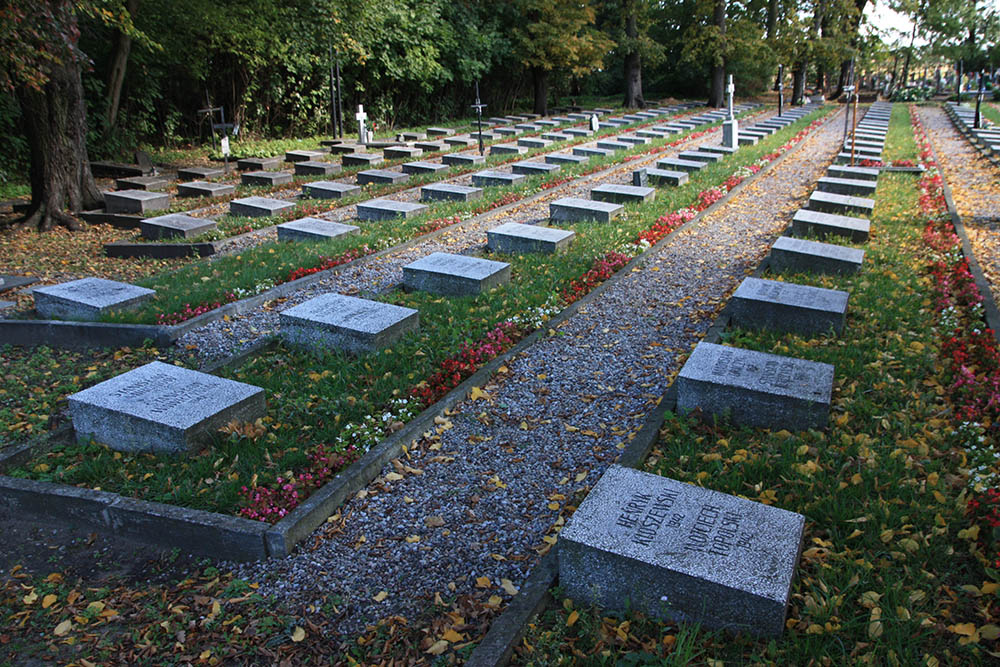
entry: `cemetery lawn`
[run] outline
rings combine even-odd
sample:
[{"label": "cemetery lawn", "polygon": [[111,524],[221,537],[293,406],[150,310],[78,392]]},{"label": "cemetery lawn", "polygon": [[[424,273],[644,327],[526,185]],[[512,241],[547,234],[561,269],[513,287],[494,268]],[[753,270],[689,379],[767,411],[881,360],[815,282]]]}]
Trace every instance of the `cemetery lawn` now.
[{"label": "cemetery lawn", "polygon": [[[333,353],[321,356],[277,343],[226,376],[267,389],[268,416],[256,424],[235,424],[210,447],[185,458],[115,452],[97,444],[59,443],[8,474],[45,481],[85,486],[175,505],[250,516],[275,521],[280,515],[262,515],[240,494],[243,486],[274,488],[279,477],[286,480],[334,461],[334,469],[345,466],[389,432],[398,428],[452,386],[451,370],[430,387],[426,382],[460,354],[464,345],[482,345],[492,337],[506,339],[501,348],[536,328],[567,304],[566,294],[577,279],[614,250],[630,257],[641,250],[633,241],[662,215],[696,203],[700,192],[722,183],[738,168],[772,152],[823,112],[816,112],[730,158],[695,173],[684,187],[659,189],[656,202],[626,206],[626,213],[612,224],[578,223],[572,226],[578,237],[568,252],[558,255],[509,255],[496,257],[512,264],[511,284],[475,297],[445,298],[424,293],[392,291],[379,295],[377,299],[420,310],[421,331],[377,353],[356,357]],[[253,281],[284,275],[314,249],[291,244],[270,244],[209,264],[196,264],[161,279],[173,285],[232,285],[250,274]],[[373,223],[386,237],[396,237],[404,222]],[[335,241],[325,250],[332,254],[344,248]],[[14,407],[25,402],[25,398],[11,397]],[[14,408],[34,414],[38,408]],[[299,486],[297,492],[310,493],[308,486]]]},{"label": "cemetery lawn", "polygon": [[829,430],[793,433],[713,425],[669,414],[645,470],[806,515],[806,534],[783,636],[760,640],[653,621],[639,614],[619,618],[567,601],[536,619],[518,652],[516,663],[553,664],[582,660],[595,664],[637,663],[816,664],[928,665],[985,663],[998,656],[998,584],[986,573],[965,513],[967,500],[966,439],[954,430],[945,396],[946,378],[923,231],[916,175],[887,173],[881,176],[863,270],[853,277],[786,275],[778,279],[851,292],[845,333],[817,337],[728,330],[723,344],[834,364],[837,370]]},{"label": "cemetery lawn", "polygon": [[[919,161],[919,154],[910,124],[909,105],[898,103],[892,106],[889,128],[886,135],[885,146],[882,158],[884,163],[891,164],[898,160],[906,160],[911,161],[916,165]],[[860,110],[857,117],[862,118]]]}]

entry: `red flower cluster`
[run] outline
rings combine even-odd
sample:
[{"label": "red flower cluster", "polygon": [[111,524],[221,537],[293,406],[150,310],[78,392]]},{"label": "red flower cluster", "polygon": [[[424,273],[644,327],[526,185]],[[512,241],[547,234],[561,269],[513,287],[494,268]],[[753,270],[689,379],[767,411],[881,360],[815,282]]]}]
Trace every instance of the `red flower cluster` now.
[{"label": "red flower cluster", "polygon": [[453,216],[449,218],[440,218],[431,220],[426,222],[418,228],[418,235],[424,235],[432,232],[458,223],[461,219],[457,216]]},{"label": "red flower cluster", "polygon": [[333,452],[328,450],[326,445],[316,445],[307,455],[309,462],[307,470],[294,474],[291,478],[277,477],[271,486],[242,486],[239,495],[244,498],[246,505],[239,510],[239,514],[250,519],[272,523],[276,523],[309,496],[312,490],[320,487],[357,458],[359,453],[353,445],[348,446],[343,452]]},{"label": "red flower cluster", "polygon": [[562,297],[567,304],[571,304],[591,291],[595,287],[609,278],[621,267],[628,263],[629,259],[627,255],[613,251],[606,253],[603,257],[596,259],[592,267],[580,277],[573,280],[570,286],[563,292]]},{"label": "red flower cluster", "polygon": [[175,325],[193,318],[220,307],[225,303],[229,303],[236,300],[236,295],[230,291],[226,296],[223,302],[217,301],[203,304],[193,307],[189,304],[185,304],[183,309],[175,312],[157,315],[157,324],[162,325]]},{"label": "red flower cluster", "polygon": [[318,265],[311,267],[301,267],[293,270],[289,273],[284,282],[291,282],[305,276],[320,272],[354,260],[371,253],[370,247],[366,244],[359,248],[355,248],[347,251],[336,257],[329,258],[320,256]]},{"label": "red flower cluster", "polygon": [[1000,570],[1000,549],[996,547],[997,540],[1000,535],[1000,496],[1000,490],[991,487],[984,492],[973,497],[967,502],[966,514],[972,525],[978,525],[980,529],[977,544],[986,556],[990,567],[996,570]]},{"label": "red flower cluster", "polygon": [[696,211],[692,209],[683,209],[660,217],[649,229],[641,231],[634,243],[638,244],[645,241],[652,245],[658,242],[675,229],[690,220],[696,215]]},{"label": "red flower cluster", "polygon": [[429,406],[438,400],[472,374],[483,364],[509,349],[523,336],[524,332],[511,322],[505,322],[496,326],[482,338],[471,345],[463,344],[456,356],[444,360],[435,374],[412,389],[410,393],[424,405]]}]

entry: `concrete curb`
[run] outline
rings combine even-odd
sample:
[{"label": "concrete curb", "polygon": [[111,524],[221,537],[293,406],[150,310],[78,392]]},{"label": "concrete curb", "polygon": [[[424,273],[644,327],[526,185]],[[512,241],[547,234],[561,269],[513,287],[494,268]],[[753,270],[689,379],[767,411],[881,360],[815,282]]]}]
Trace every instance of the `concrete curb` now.
[{"label": "concrete curb", "polygon": [[[778,165],[801,147],[800,143],[744,181],[719,200],[628,263],[608,280],[549,320],[546,327],[527,336],[506,353],[492,360],[395,434],[391,435],[321,488],[275,525],[233,516],[128,498],[118,494],[64,485],[0,476],[0,510],[18,514],[30,514],[54,521],[69,520],[168,547],[179,547],[191,552],[231,560],[254,560],[288,555],[295,545],[321,524],[352,494],[376,477],[386,463],[400,454],[404,445],[418,438],[433,425],[434,418],[465,399],[475,386],[484,385],[500,366],[538,341],[551,328],[557,327],[622,279],[635,267],[663,248],[683,229],[700,223],[703,218],[723,206],[745,187]],[[659,421],[649,419],[642,429],[643,439],[635,438],[626,451],[643,446],[647,452],[654,442],[664,412],[657,410]],[[272,343],[272,339],[264,339],[252,348],[207,367],[216,370],[239,363]],[[535,606],[528,595],[514,608],[526,610]],[[550,582],[541,575],[533,589],[547,590]],[[31,447],[17,453],[22,459],[31,452]],[[503,644],[506,639],[490,639]],[[290,287],[300,281],[281,286]]]},{"label": "concrete curb", "polygon": [[[519,592],[511,601],[500,617],[495,620],[466,663],[478,667],[501,667],[507,664],[513,651],[523,636],[528,623],[554,601],[548,592],[558,581],[558,542],[534,568]],[[658,433],[667,413],[676,407],[676,386],[671,384],[635,436],[621,453],[616,464],[637,469],[647,457],[658,439]],[[753,177],[744,181],[725,196],[691,220],[673,231],[644,253],[633,260],[644,259],[658,252],[682,230],[701,223],[704,217],[722,207],[748,185],[777,166],[802,146],[801,142],[765,167]],[[718,342],[730,319],[730,307],[728,302],[715,320],[703,339],[708,342]],[[621,276],[627,275],[631,262],[591,294],[591,295]],[[769,254],[760,264],[752,275],[759,278],[769,265]],[[818,130],[833,120],[838,113],[834,112]]]}]

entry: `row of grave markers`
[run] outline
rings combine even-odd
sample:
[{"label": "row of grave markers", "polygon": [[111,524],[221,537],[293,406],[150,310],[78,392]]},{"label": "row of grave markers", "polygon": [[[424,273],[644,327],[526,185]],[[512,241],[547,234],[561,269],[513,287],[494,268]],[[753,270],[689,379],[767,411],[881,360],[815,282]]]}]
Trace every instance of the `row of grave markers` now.
[{"label": "row of grave markers", "polygon": [[[603,475],[560,534],[559,582],[566,595],[577,602],[620,611],[626,606],[662,619],[700,623],[705,626],[773,636],[783,633],[791,587],[801,550],[805,516],[644,472],[614,465]],[[798,430],[827,426],[834,376],[833,365],[704,342],[698,344],[677,377],[677,412],[699,411],[703,417],[729,419],[733,425]],[[874,191],[878,170],[832,165],[803,210],[813,221],[793,223],[795,238],[781,237],[771,249],[772,271],[850,273],[860,270],[864,251],[798,237],[805,235],[845,238],[857,243],[867,240],[869,220],[827,212],[835,201],[839,212],[870,214],[874,201],[855,195]],[[746,278],[732,296],[732,324],[746,328],[794,332],[809,335],[843,330],[848,301],[846,292],[765,279]],[[889,104],[873,104],[859,127],[884,141],[890,113]]]},{"label": "row of grave markers", "polygon": [[949,101],[945,107],[946,111],[960,131],[973,141],[985,147],[991,155],[1000,156],[1000,128],[984,117],[980,119],[981,128],[975,128],[975,110],[967,105]]}]

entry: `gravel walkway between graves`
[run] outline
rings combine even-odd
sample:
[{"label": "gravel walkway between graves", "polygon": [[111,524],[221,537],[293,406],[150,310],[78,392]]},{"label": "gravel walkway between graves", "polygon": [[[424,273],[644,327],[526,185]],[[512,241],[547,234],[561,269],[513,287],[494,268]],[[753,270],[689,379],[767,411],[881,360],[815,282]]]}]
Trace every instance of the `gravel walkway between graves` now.
[{"label": "gravel walkway between graves", "polygon": [[703,337],[718,310],[741,279],[755,268],[836,153],[843,128],[835,121],[818,130],[796,153],[698,226],[681,232],[674,241],[563,324],[555,334],[543,339],[510,362],[485,388],[489,397],[460,403],[431,437],[421,442],[399,466],[390,466],[287,559],[235,566],[241,575],[261,583],[261,593],[274,594],[306,609],[326,598],[339,600],[333,630],[349,634],[376,620],[396,614],[411,618],[428,607],[436,594],[510,598],[501,585],[505,579],[518,588],[548,546],[543,538],[561,523],[567,502],[574,504],[614,460],[629,435],[637,431],[678,370],[680,359]]},{"label": "gravel walkway between graves", "polygon": [[[298,291],[279,301],[267,303],[256,309],[226,321],[218,320],[182,336],[176,343],[184,349],[197,349],[202,361],[207,362],[228,356],[250,346],[261,336],[275,334],[278,329],[278,313],[320,294],[335,292],[344,294],[375,293],[395,288],[402,280],[402,267],[433,252],[445,252],[457,254],[477,254],[485,248],[487,230],[506,222],[536,224],[548,219],[549,202],[564,197],[579,197],[587,199],[592,188],[605,183],[630,184],[632,171],[702,144],[718,142],[722,128],[715,128],[708,134],[684,142],[665,151],[623,162],[613,172],[578,179],[547,191],[543,197],[510,209],[495,211],[461,223],[439,236],[347,269]],[[470,174],[447,181],[467,185],[471,183]],[[398,193],[390,198],[402,201],[404,193]],[[419,187],[404,192],[413,194],[414,200]],[[763,115],[754,120],[764,120]]]},{"label": "gravel walkway between graves", "polygon": [[938,158],[943,175],[951,189],[954,201],[962,220],[976,257],[990,285],[995,301],[1000,301],[1000,171],[971,145],[967,139],[956,130],[951,120],[939,106],[918,107],[918,113],[928,133]]}]

